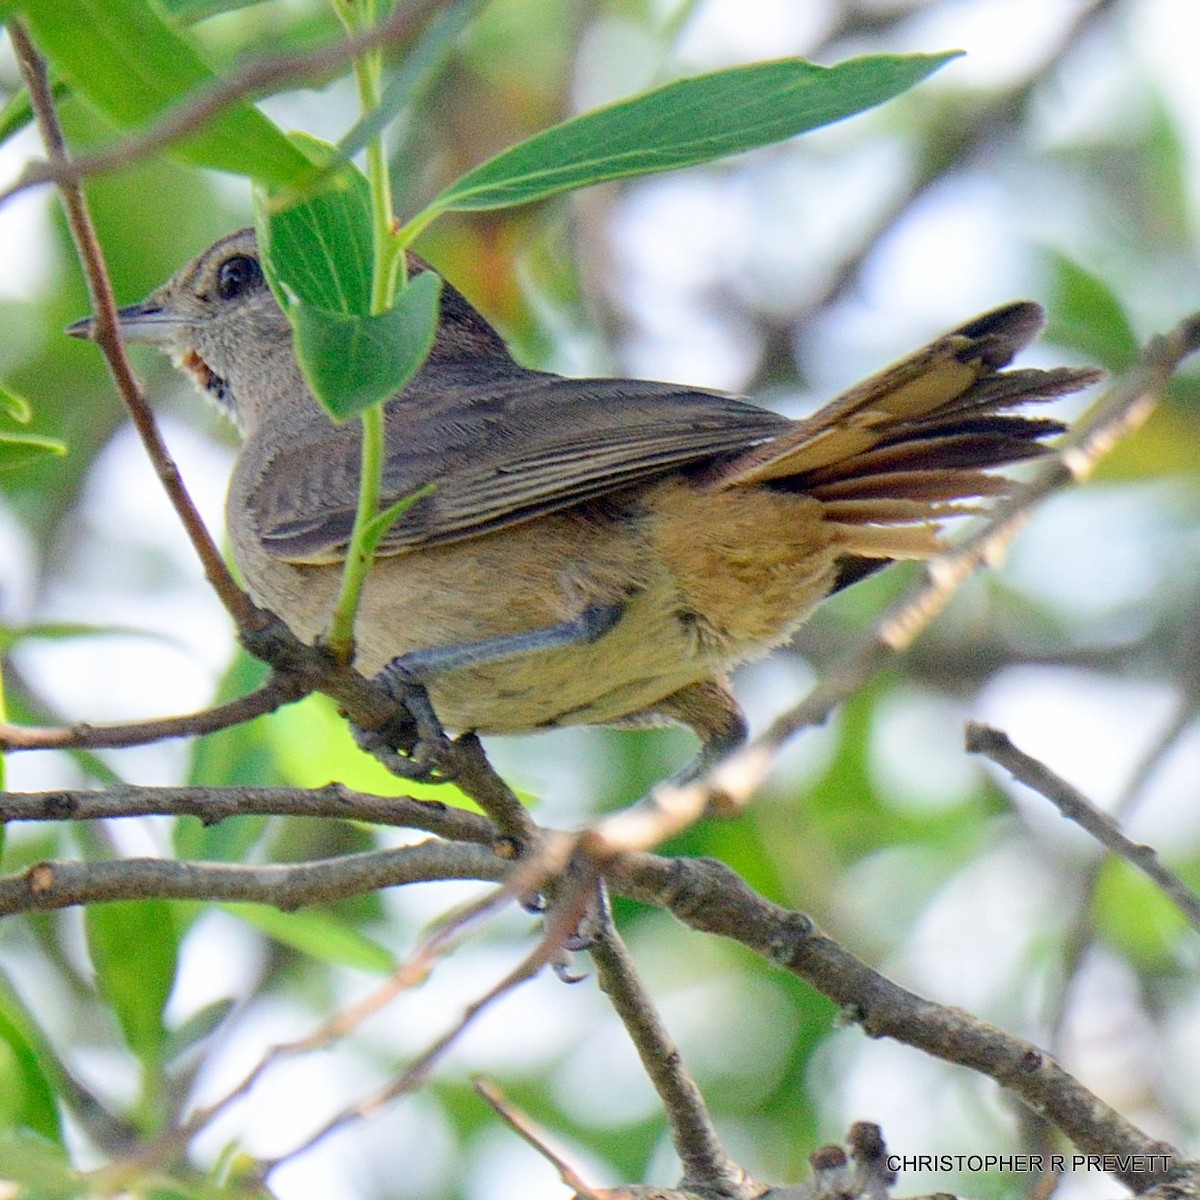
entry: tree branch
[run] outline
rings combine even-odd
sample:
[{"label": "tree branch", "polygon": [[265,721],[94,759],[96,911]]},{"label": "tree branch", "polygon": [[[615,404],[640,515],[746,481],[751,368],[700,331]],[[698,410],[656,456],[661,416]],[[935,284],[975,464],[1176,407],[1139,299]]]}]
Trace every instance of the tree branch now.
[{"label": "tree branch", "polygon": [[132,723],[100,726],[82,723],[66,727],[22,727],[0,724],[0,753],[33,750],[118,748],[144,745],[171,738],[200,736],[244,723],[301,699],[310,692],[297,676],[273,673],[261,688],[222,705],[217,705],[193,714]]},{"label": "tree branch", "polygon": [[[59,188],[70,231],[84,271],[95,316],[95,340],[102,351],[115,384],[153,466],[190,539],[211,585],[240,629],[260,623],[258,610],[233,578],[184,485],[133,372],[118,331],[115,296],[85,196],[78,181],[65,178]],[[9,20],[8,30],[30,98],[37,125],[53,169],[66,171],[70,164],[69,154],[50,88],[45,62],[33,45],[19,20]]]},{"label": "tree branch", "polygon": [[399,1075],[377,1091],[348,1106],[285,1154],[260,1164],[264,1178],[278,1166],[309,1150],[335,1132],[357,1121],[368,1118],[399,1097],[410,1093],[421,1085],[477,1018],[498,1000],[523,983],[531,979],[556,957],[578,923],[581,912],[569,906],[562,906],[550,915],[545,932],[535,948],[498,982],[466,1007],[458,1019]]},{"label": "tree branch", "polygon": [[21,821],[86,821],[148,816],[194,816],[208,826],[236,816],[265,815],[343,819],[425,831],[448,840],[493,846],[497,830],[485,816],[437,802],[406,796],[381,796],[352,790],[336,782],[317,789],[278,787],[149,787],[118,784],[102,791],[65,789],[39,793],[0,792],[0,824]]},{"label": "tree branch", "polygon": [[614,924],[605,887],[600,885],[598,928],[589,950],[597,969],[599,983],[627,1031],[663,1105],[672,1133],[673,1144],[684,1168],[680,1188],[692,1188],[735,1200],[752,1200],[763,1188],[727,1155],[718,1138],[703,1097],[638,976],[635,965]]},{"label": "tree branch", "polygon": [[578,1200],[611,1200],[613,1194],[606,1189],[597,1190],[588,1185],[578,1171],[560,1154],[550,1146],[548,1137],[528,1115],[511,1103],[498,1087],[489,1080],[478,1078],[474,1080],[474,1089],[493,1109],[510,1128],[555,1168],[561,1181],[573,1190]]},{"label": "tree branch", "polygon": [[77,905],[117,900],[156,898],[262,903],[287,911],[309,904],[336,900],[387,887],[449,879],[495,881],[503,879],[509,868],[504,861],[482,846],[429,841],[412,846],[294,864],[255,866],[142,858],[95,862],[40,862],[19,874],[0,878],[0,917],[26,912],[55,910]]},{"label": "tree branch", "polygon": [[369,30],[303,53],[281,55],[244,62],[187,96],[138,133],[131,134],[114,145],[72,161],[51,151],[47,162],[30,162],[14,185],[0,193],[0,205],[26,189],[53,183],[62,189],[73,188],[87,178],[133,164],[187,137],[219,112],[241,101],[277,90],[286,84],[329,76],[369,51],[407,41],[421,22],[445,4],[445,0],[412,0],[406,5],[396,7],[383,21]]},{"label": "tree branch", "polygon": [[1181,1159],[1173,1147],[1148,1136],[1089,1091],[1038,1048],[960,1010],[928,1001],[880,975],[818,930],[807,916],[778,907],[757,894],[730,868],[712,859],[671,860],[639,853],[611,866],[608,883],[620,894],[665,908],[690,928],[733,939],[805,981],[840,1006],[871,1038],[887,1037],[993,1079],[1059,1129],[1086,1153],[1114,1156],[1114,1174],[1137,1193],[1164,1181],[1199,1181],[1200,1168]]},{"label": "tree branch", "polygon": [[1126,836],[1112,818],[1097,808],[1079,791],[1041,762],[1017,748],[1003,731],[973,722],[968,724],[966,734],[967,752],[980,754],[1007,770],[1012,776],[1054,804],[1065,818],[1076,823],[1104,847],[1148,877],[1176,906],[1193,927],[1200,931],[1200,899],[1179,877],[1160,862],[1154,849],[1147,845],[1136,843]]}]

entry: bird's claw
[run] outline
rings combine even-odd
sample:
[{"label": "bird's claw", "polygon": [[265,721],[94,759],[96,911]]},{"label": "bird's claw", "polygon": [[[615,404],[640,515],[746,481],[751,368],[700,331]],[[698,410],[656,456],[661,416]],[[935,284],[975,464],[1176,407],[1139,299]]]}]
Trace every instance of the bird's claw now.
[{"label": "bird's claw", "polygon": [[393,661],[374,677],[403,708],[409,719],[391,722],[378,729],[366,729],[352,724],[351,728],[356,744],[383,764],[391,772],[403,778],[415,780],[429,780],[439,763],[444,760],[452,745],[436,716],[426,690],[420,680],[411,677],[399,661]]}]

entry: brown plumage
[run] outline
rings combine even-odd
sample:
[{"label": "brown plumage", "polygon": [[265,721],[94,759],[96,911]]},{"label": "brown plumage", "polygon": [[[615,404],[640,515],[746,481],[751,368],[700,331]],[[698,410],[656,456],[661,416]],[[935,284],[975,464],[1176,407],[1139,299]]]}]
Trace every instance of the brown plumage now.
[{"label": "brown plumage", "polygon": [[[575,380],[522,368],[483,318],[453,289],[445,288],[439,335],[430,359],[408,386],[387,404],[384,504],[433,485],[389,530],[364,591],[356,631],[360,667],[374,673],[396,658],[425,680],[438,717],[450,728],[511,734],[559,724],[681,721],[699,733],[705,762],[737,742],[744,726],[727,686],[728,669],[781,643],[828,592],[887,560],[927,556],[938,549],[938,524],[1007,489],[993,469],[1037,455],[1060,424],[1013,410],[1090,384],[1098,373],[1086,370],[1003,370],[1042,325],[1039,307],[1022,301],[978,317],[844,394],[810,418],[795,422],[719,392],[621,379]],[[221,239],[143,302],[120,313],[126,338],[157,343],[236,419],[245,436],[226,506],[235,557],[254,596],[309,640],[328,623],[357,499],[358,423],[335,428],[316,405],[294,360],[289,326],[261,276],[252,231]]]}]

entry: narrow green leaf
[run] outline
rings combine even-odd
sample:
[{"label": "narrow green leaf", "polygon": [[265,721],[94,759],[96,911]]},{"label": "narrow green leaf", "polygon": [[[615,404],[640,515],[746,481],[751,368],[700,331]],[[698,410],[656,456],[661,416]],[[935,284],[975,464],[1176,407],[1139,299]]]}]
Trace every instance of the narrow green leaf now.
[{"label": "narrow green leaf", "polygon": [[[266,278],[294,328],[296,357],[315,396],[335,420],[344,421],[398,392],[424,360],[436,332],[441,280],[431,272],[423,272],[398,294],[392,310],[378,315],[371,314],[371,288],[374,263],[370,187],[364,175],[353,167],[344,167],[321,190],[283,208],[274,208],[271,195],[259,190],[255,201],[257,233]],[[329,161],[337,149],[312,139],[303,139],[312,159]]]},{"label": "narrow green leaf", "polygon": [[341,155],[348,158],[364,148],[370,140],[380,134],[402,109],[407,106],[429,81],[448,56],[455,42],[480,7],[478,0],[462,0],[434,17],[385,85],[378,105],[364,116],[339,140],[338,149]]},{"label": "narrow green leaf", "polygon": [[325,962],[377,973],[385,973],[395,968],[396,961],[393,955],[379,944],[330,914],[310,910],[287,913],[263,906],[244,904],[222,904],[223,909],[274,940]]},{"label": "narrow green leaf", "polygon": [[77,638],[122,636],[143,638],[184,649],[184,644],[181,639],[162,633],[131,625],[127,626],[117,624],[97,626],[76,622],[35,622],[24,625],[0,625],[0,651],[5,651],[18,642],[30,639],[60,640]]},{"label": "narrow green leaf", "polygon": [[57,439],[17,432],[0,432],[0,471],[18,468],[46,454],[64,455],[67,449],[64,443]]},{"label": "narrow green leaf", "polygon": [[147,1067],[155,1069],[161,1061],[165,1038],[162,1014],[174,984],[177,962],[178,940],[172,908],[167,901],[150,899],[93,905],[84,911],[88,948],[100,990],[111,1004],[128,1045]]},{"label": "narrow green leaf", "polygon": [[5,414],[20,423],[25,425],[31,419],[32,409],[28,402],[21,396],[0,385],[0,413]]},{"label": "narrow green leaf", "polygon": [[364,531],[363,548],[366,555],[373,555],[381,540],[393,523],[417,501],[430,494],[436,489],[436,484],[428,484],[401,498],[379,513],[368,523]]},{"label": "narrow green leaf", "polygon": [[265,2],[265,0],[158,0],[162,10],[174,23],[183,24],[196,22],[215,15],[238,10]]},{"label": "narrow green leaf", "polygon": [[171,1062],[191,1053],[224,1023],[236,1006],[236,1002],[229,998],[221,998],[206,1005],[182,1023],[179,1027],[169,1031],[164,1050],[164,1060]]},{"label": "narrow green leaf", "polygon": [[[63,79],[119,129],[131,130],[157,117],[189,93],[213,80],[215,75],[188,41],[173,30],[146,0],[19,0],[18,6],[29,22],[35,40]],[[210,118],[198,132],[182,139],[167,153],[189,163],[245,175],[278,186],[294,185],[313,171],[310,161],[268,118],[248,103],[236,103]]]},{"label": "narrow green leaf", "polygon": [[61,1141],[61,1130],[53,1085],[42,1067],[38,1048],[27,1039],[20,1028],[0,1010],[0,1128],[29,1130],[54,1142]]},{"label": "narrow green leaf", "polygon": [[0,1130],[0,1178],[18,1185],[15,1194],[25,1200],[79,1200],[83,1193],[79,1174],[70,1163],[66,1152],[62,1147],[28,1131],[19,1130]]},{"label": "narrow green leaf", "polygon": [[[0,110],[0,145],[32,123],[33,113],[28,91],[22,87],[12,95]],[[69,93],[69,88],[60,81],[53,81],[51,87],[52,96],[57,101],[63,100]]]},{"label": "narrow green leaf", "polygon": [[404,386],[421,365],[433,343],[438,321],[441,278],[429,270],[416,276],[398,296],[393,309],[376,317],[334,312],[299,303],[293,305],[290,313],[294,326],[297,359],[315,395],[334,419],[341,422],[390,397]]},{"label": "narrow green leaf", "polygon": [[632,98],[589,112],[540,133],[484,162],[446,189],[411,223],[419,229],[441,211],[490,209],[525,203],[603,181],[682,168],[772,143],[841,120],[900,95],[942,66],[960,52],[925,55],[882,55],[857,58],[826,68],[796,58],[758,63],[680,80]]}]

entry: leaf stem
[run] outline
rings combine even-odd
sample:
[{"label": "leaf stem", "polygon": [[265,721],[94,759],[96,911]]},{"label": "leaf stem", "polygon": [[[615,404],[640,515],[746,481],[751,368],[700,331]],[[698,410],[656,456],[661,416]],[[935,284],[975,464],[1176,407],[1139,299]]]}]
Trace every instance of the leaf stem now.
[{"label": "leaf stem", "polygon": [[[366,576],[373,562],[376,539],[368,539],[368,531],[378,515],[385,448],[385,426],[383,404],[376,404],[361,413],[362,435],[359,491],[354,523],[343,570],[341,586],[327,640],[328,647],[339,660],[347,661],[352,657],[354,622]],[[377,316],[390,310],[403,275],[403,247],[396,235],[387,162],[381,134],[376,134],[366,145],[367,172],[371,199],[373,238],[373,265],[370,315]],[[381,100],[382,51],[373,50],[355,60],[354,68],[363,115],[373,112]],[[333,0],[334,8],[350,36],[376,24],[376,0],[363,0],[359,9],[352,0]]]}]

